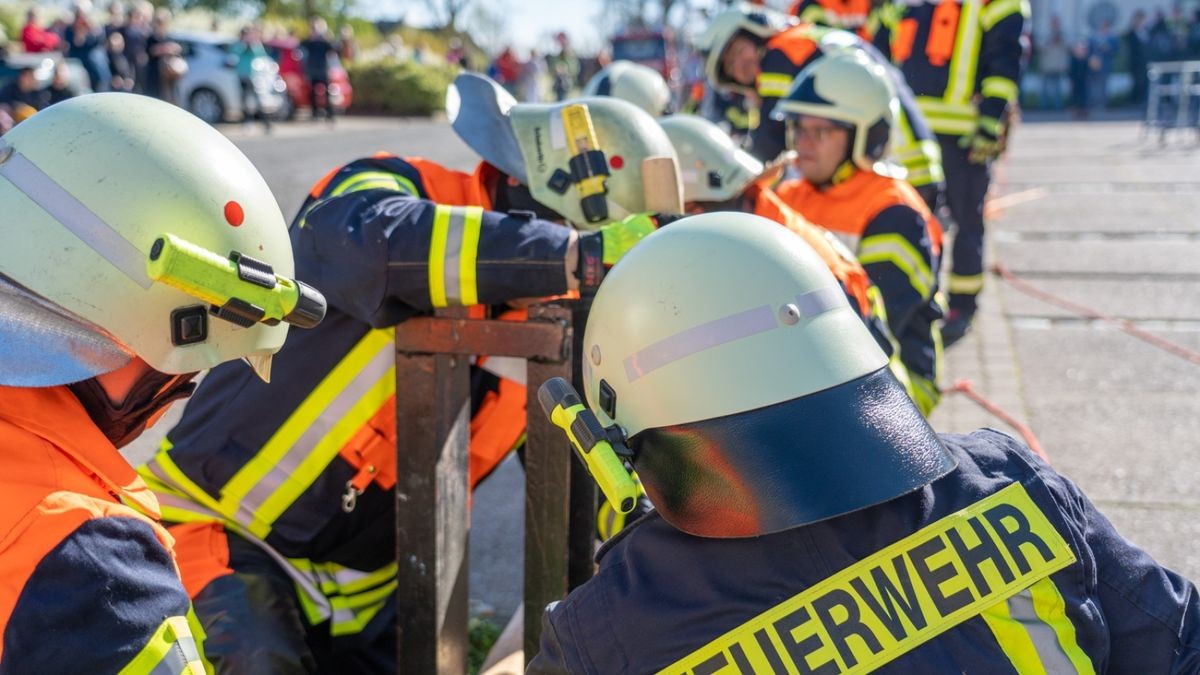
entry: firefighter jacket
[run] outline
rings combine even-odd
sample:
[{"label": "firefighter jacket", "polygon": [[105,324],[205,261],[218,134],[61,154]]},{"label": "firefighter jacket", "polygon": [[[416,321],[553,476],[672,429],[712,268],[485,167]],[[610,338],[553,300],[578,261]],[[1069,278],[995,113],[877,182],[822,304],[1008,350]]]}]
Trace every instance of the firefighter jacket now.
[{"label": "firefighter jacket", "polygon": [[[756,88],[761,101],[760,123],[751,134],[751,153],[768,163],[786,150],[786,128],[784,122],[772,119],[772,113],[778,100],[787,94],[796,75],[822,54],[820,42],[831,29],[810,24],[802,24],[783,31],[767,41]],[[907,180],[916,187],[934,186],[944,181],[940,148],[898,71],[890,65],[885,57],[868,43],[860,39],[857,46],[887,69],[900,102],[900,114],[892,134],[890,153],[907,170]]]},{"label": "firefighter jacket", "polygon": [[[359,632],[378,613],[395,589],[394,505],[396,433],[393,325],[438,307],[501,303],[514,298],[555,296],[568,290],[564,265],[570,229],[547,220],[490,211],[489,186],[500,174],[485,163],[472,174],[451,171],[426,160],[379,156],[356,161],[332,172],[316,185],[290,230],[298,274],[323,291],[330,307],[323,323],[309,331],[294,331],[274,360],[272,383],[262,383],[243,364],[226,364],[211,371],[192,398],[182,418],[142,473],[160,496],[166,521],[214,521],[270,551],[295,579],[311,624],[333,618],[333,635]],[[523,434],[524,420],[495,416],[506,427],[492,439],[495,455],[480,463],[478,436],[472,439],[472,485],[496,464]],[[487,395],[479,394],[476,415],[489,409]]]},{"label": "firefighter jacket", "polygon": [[917,103],[934,133],[952,136],[970,135],[980,128],[997,138],[1009,107],[1018,101],[1021,54],[1020,36],[1030,12],[1028,0],[947,0],[939,2],[908,0],[899,21],[890,32],[891,55],[916,96]]},{"label": "firefighter jacket", "polygon": [[941,398],[936,384],[940,363],[940,338],[936,323],[943,314],[935,298],[942,241],[942,228],[912,187],[903,181],[856,169],[848,179],[822,190],[806,180],[787,181],[778,188],[780,198],[808,220],[837,234],[855,253],[882,296],[889,327],[899,346],[900,359],[908,371],[914,400],[926,415]]},{"label": "firefighter jacket", "polygon": [[769,535],[742,539],[706,539],[683,534],[652,513],[636,522],[598,551],[598,575],[546,611],[540,650],[527,672],[532,674],[707,673],[866,673],[925,674],[1098,673],[1139,675],[1200,672],[1200,596],[1192,583],[1165,569],[1120,535],[1072,482],[1052,470],[1018,442],[992,429],[941,437],[959,464],[950,474],[908,495],[833,519]]},{"label": "firefighter jacket", "polygon": [[172,537],[156,522],[156,498],[91,419],[68,387],[40,388],[0,387],[0,491],[4,495],[0,512],[0,633],[3,637],[0,673],[65,673],[69,672],[203,675],[202,631],[195,621],[172,555]]},{"label": "firefighter jacket", "polygon": [[877,8],[871,0],[799,0],[792,5],[790,12],[804,22],[824,26],[840,28],[848,30],[847,26],[858,26],[854,32],[861,38],[873,43],[882,26],[887,25],[886,16],[894,5],[886,4]]}]

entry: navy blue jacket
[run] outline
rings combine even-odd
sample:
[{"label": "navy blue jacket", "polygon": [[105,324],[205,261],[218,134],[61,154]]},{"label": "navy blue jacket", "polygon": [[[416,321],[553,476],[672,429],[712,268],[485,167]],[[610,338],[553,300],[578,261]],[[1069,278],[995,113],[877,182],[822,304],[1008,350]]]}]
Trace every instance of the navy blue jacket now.
[{"label": "navy blue jacket", "polygon": [[[651,512],[600,550],[598,575],[546,611],[540,652],[527,673],[714,673],[787,672],[784,661],[795,663],[799,672],[971,673],[1078,672],[1147,674],[1200,672],[1200,602],[1195,585],[1155,563],[1147,554],[1123,538],[1072,482],[1052,470],[1018,442],[993,430],[941,437],[959,463],[955,471],[914,493],[827,521],[752,539],[705,539],[683,534]],[[861,576],[848,578],[842,571],[858,563]],[[958,530],[947,531],[938,525],[957,518]],[[1006,581],[1015,593],[996,601]],[[775,606],[781,610],[754,624],[754,619]],[[874,561],[868,558],[884,548],[889,552]],[[1025,500],[1023,509],[1004,502]],[[747,622],[751,629],[730,633]]]}]

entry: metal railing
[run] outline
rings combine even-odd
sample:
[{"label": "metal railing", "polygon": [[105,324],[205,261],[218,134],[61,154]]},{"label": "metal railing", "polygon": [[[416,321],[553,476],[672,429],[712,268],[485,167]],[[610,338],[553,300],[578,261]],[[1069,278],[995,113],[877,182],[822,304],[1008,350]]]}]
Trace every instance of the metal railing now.
[{"label": "metal railing", "polygon": [[1148,68],[1148,96],[1143,131],[1157,130],[1162,137],[1170,129],[1200,129],[1200,61],[1153,62]]}]

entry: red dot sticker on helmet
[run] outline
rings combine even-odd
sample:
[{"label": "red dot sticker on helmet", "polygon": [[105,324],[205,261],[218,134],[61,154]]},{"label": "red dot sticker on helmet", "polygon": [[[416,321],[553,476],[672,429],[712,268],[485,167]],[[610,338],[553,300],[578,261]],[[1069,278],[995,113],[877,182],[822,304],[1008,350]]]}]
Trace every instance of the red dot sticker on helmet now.
[{"label": "red dot sticker on helmet", "polygon": [[224,216],[227,222],[234,227],[240,226],[244,221],[244,211],[240,204],[235,201],[228,201],[224,207]]},{"label": "red dot sticker on helmet", "polygon": [[613,169],[618,170],[622,169],[624,165],[624,161],[622,156],[618,155],[613,155],[610,160],[610,164]]}]

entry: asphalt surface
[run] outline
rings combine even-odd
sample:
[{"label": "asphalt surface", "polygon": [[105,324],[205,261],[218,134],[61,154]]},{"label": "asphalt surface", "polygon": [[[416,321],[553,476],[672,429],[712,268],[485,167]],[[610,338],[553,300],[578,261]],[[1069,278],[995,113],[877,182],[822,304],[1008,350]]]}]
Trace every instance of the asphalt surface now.
[{"label": "asphalt surface", "polygon": [[[961,379],[1032,432],[1057,469],[1076,481],[1125,536],[1143,546],[1162,563],[1196,580],[1200,575],[1200,451],[1200,365],[1115,329],[1110,323],[1085,318],[1026,295],[990,276],[975,329],[947,354],[946,387]],[[1122,320],[1191,350],[1200,352],[1200,226],[1195,215],[1200,205],[1200,150],[1189,139],[1141,140],[1136,122],[1037,122],[1018,129],[1008,158],[997,170],[987,255],[1040,289]],[[336,165],[378,151],[425,157],[468,171],[477,161],[444,122],[349,118],[330,128],[322,123],[287,124],[264,136],[259,127],[234,127],[224,130],[263,172],[289,220],[310,186]],[[521,600],[522,473],[510,460],[476,491],[471,519],[471,596],[478,606],[491,607],[502,622]],[[948,393],[931,420],[940,432],[966,432],[984,425],[1020,433],[960,393]],[[170,425],[169,419],[147,434],[128,454],[143,457]]]}]

